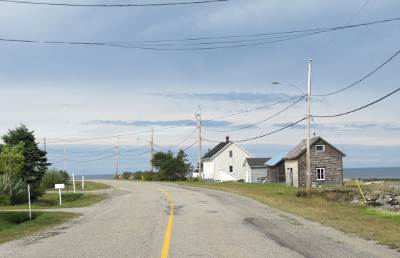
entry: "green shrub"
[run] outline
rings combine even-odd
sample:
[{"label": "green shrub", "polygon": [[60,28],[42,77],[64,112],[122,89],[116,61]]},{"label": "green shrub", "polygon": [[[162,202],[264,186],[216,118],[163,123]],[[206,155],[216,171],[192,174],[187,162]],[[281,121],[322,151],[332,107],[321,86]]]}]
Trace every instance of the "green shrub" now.
[{"label": "green shrub", "polygon": [[0,175],[0,188],[1,204],[5,205],[9,204],[13,205],[21,203],[27,202],[28,197],[27,196],[27,185],[24,180],[18,177],[10,177],[6,175],[2,174],[4,175]]},{"label": "green shrub", "polygon": [[42,183],[41,184],[43,188],[54,188],[55,186],[55,184],[62,184],[62,183],[66,184],[69,179],[69,176],[67,172],[61,170],[51,169],[52,170],[47,170],[45,174],[42,179]]},{"label": "green shrub", "polygon": [[325,189],[321,190],[317,189],[313,189],[313,190],[309,192],[305,190],[303,190],[297,191],[295,195],[298,197],[305,198],[309,198],[316,197],[323,198],[329,201],[334,201],[339,202],[348,201],[352,200],[355,194],[353,190],[347,189]]},{"label": "green shrub", "polygon": [[187,176],[186,181],[191,182],[199,182],[200,180],[200,178],[198,177],[188,177]]}]

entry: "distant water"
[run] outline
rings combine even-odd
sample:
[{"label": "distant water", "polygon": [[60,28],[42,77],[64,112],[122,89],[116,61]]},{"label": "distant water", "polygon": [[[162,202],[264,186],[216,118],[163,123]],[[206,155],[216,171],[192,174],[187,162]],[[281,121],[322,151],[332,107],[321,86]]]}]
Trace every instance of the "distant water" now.
[{"label": "distant water", "polygon": [[400,179],[400,167],[386,167],[384,168],[344,168],[344,177],[347,178],[393,178]]},{"label": "distant water", "polygon": [[85,179],[113,179],[113,177],[114,175],[101,174],[99,175],[85,175]]}]

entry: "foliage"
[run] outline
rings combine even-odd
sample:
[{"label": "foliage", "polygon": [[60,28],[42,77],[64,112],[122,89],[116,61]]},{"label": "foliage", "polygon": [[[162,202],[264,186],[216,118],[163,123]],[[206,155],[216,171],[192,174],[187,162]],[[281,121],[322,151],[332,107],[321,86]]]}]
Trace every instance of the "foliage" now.
[{"label": "foliage", "polygon": [[24,158],[23,154],[24,148],[22,144],[18,144],[14,146],[8,145],[6,145],[2,146],[2,149],[0,155],[0,174],[4,174],[9,176],[10,177],[20,177],[24,164]]},{"label": "foliage", "polygon": [[27,201],[27,185],[24,180],[18,177],[10,177],[10,176],[6,174],[2,174],[1,176],[0,174],[0,205],[13,205],[25,202]]},{"label": "foliage", "polygon": [[34,136],[33,131],[29,131],[25,125],[22,125],[13,130],[9,130],[7,134],[2,137],[3,140],[6,145],[15,146],[23,144],[23,148],[24,164],[22,170],[21,176],[24,181],[31,186],[31,195],[33,199],[37,198],[39,196],[43,193],[40,188],[41,180],[49,164],[47,163],[46,152],[39,149]]},{"label": "foliage", "polygon": [[355,195],[354,191],[347,189],[325,189],[321,190],[313,190],[309,192],[305,190],[299,190],[296,194],[297,197],[310,198],[314,197],[318,197],[326,199],[328,201],[337,201],[339,202],[348,201],[352,200],[354,195]]},{"label": "foliage", "polygon": [[68,179],[69,181],[69,176],[67,172],[62,170],[52,169],[46,171],[42,179],[42,180],[41,184],[43,188],[54,188],[55,186],[55,184],[67,184]]},{"label": "foliage", "polygon": [[165,152],[158,152],[153,155],[152,161],[152,165],[159,170],[158,177],[159,180],[167,180],[171,181],[184,180],[187,174],[192,168],[191,164],[187,161],[187,154],[182,150],[180,150],[175,157],[171,151]]}]

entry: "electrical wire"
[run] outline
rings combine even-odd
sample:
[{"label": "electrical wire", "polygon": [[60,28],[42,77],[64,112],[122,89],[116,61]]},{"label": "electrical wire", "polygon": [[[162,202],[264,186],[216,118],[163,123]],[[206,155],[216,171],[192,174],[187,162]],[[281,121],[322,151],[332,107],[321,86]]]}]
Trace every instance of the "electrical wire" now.
[{"label": "electrical wire", "polygon": [[330,115],[312,115],[312,117],[319,118],[327,118],[338,117],[353,113],[364,109],[373,105],[387,98],[400,91],[400,88],[397,88],[397,89],[376,100],[358,108],[346,112]]},{"label": "electrical wire", "polygon": [[[234,140],[234,142],[244,142],[253,140],[261,138],[272,135],[289,128],[294,126],[298,124],[307,119],[305,116],[304,118],[300,119],[295,122],[289,124],[276,130],[271,131],[267,133],[264,133],[264,134],[249,138],[247,138],[239,140]],[[204,140],[204,141],[211,142],[220,142],[220,141],[205,139]]]},{"label": "electrical wire", "polygon": [[380,70],[391,61],[397,57],[400,53],[400,49],[399,49],[392,55],[381,64],[368,73],[360,79],[343,88],[340,89],[329,93],[321,94],[314,94],[311,96],[324,97],[330,96],[341,92],[342,92],[355,86],[359,84],[374,74]]},{"label": "electrical wire", "polygon": [[229,132],[242,130],[257,126],[258,125],[270,120],[281,114],[289,109],[301,101],[305,99],[305,95],[303,95],[294,102],[282,109],[266,118],[262,120],[255,123],[237,128],[226,130],[216,130],[204,128],[205,130],[215,132]]},{"label": "electrical wire", "polygon": [[[143,41],[138,45],[132,45],[132,42],[118,42],[114,43],[110,42],[94,42],[72,41],[52,41],[38,40],[22,39],[0,38],[0,41],[9,42],[45,44],[79,45],[93,46],[114,47],[148,50],[171,51],[209,50],[215,49],[234,48],[256,46],[276,43],[310,36],[322,33],[346,29],[372,25],[376,24],[399,21],[400,17],[375,21],[350,25],[322,28],[299,30],[295,30],[284,32],[273,32],[253,34],[212,37],[208,37],[190,38],[178,40],[165,40]],[[259,42],[252,42],[244,44],[222,45],[217,45],[222,43],[220,42],[199,42],[196,44],[208,44],[212,46],[204,47],[160,47],[153,47],[145,43],[164,42],[169,41],[167,42],[191,41],[207,39],[246,37],[253,37],[269,35],[278,35],[281,34],[290,34],[283,38],[275,40],[252,39],[255,40],[263,40]]]},{"label": "electrical wire", "polygon": [[[346,112],[330,115],[311,115],[311,117],[318,118],[327,118],[338,117],[346,115],[362,110],[380,102],[396,93],[400,91],[400,88],[397,88],[397,89],[374,101],[355,109]],[[254,137],[238,140],[233,141],[235,142],[245,142],[261,138],[275,134],[281,131],[285,130],[298,124],[307,119],[307,117],[303,117],[305,118],[300,119],[295,122],[289,124],[276,130],[260,135]],[[204,141],[211,142],[221,142],[219,141],[211,140],[207,139],[204,139]]]},{"label": "electrical wire", "polygon": [[231,0],[202,0],[186,2],[175,2],[159,3],[155,3],[127,4],[78,4],[66,3],[44,2],[23,1],[15,0],[0,0],[0,2],[8,3],[13,4],[39,5],[46,6],[52,6],[75,7],[107,7],[105,8],[112,7],[148,7],[167,6],[190,5],[197,5],[202,4],[222,2],[227,2]]},{"label": "electrical wire", "polygon": [[183,149],[181,149],[185,152],[199,142],[198,140],[196,141],[187,147]]}]

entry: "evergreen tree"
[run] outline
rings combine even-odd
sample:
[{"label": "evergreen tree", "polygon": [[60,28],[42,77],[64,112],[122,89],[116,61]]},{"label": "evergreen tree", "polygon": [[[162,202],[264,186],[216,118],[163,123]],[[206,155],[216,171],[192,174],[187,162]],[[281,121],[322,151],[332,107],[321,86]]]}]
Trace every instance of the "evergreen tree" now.
[{"label": "evergreen tree", "polygon": [[43,193],[40,188],[41,181],[44,174],[49,164],[47,161],[46,152],[39,149],[38,145],[35,141],[33,131],[29,131],[25,125],[21,125],[15,129],[10,131],[5,135],[2,138],[5,144],[12,146],[16,146],[22,144],[23,148],[24,164],[21,172],[21,176],[24,181],[31,186],[31,195],[33,199],[39,196]]}]

